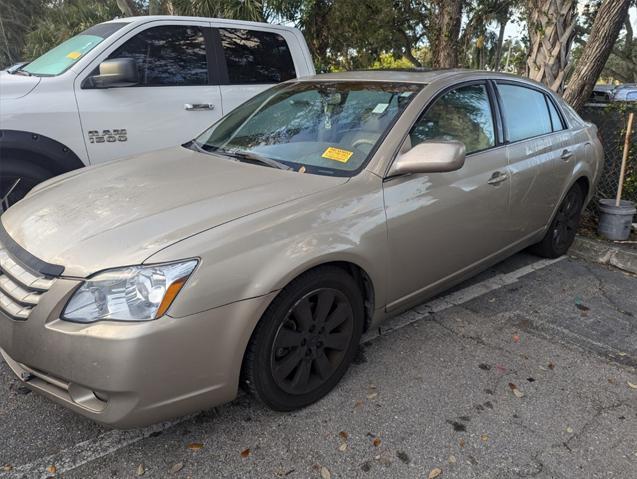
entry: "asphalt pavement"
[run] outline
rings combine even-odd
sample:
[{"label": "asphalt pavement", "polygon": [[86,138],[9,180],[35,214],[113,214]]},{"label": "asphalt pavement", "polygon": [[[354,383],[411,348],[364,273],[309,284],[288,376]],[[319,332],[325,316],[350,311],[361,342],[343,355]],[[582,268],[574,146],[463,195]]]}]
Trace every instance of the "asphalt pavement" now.
[{"label": "asphalt pavement", "polygon": [[322,401],[301,411],[285,414],[272,412],[247,395],[221,407],[144,429],[121,431],[105,429],[58,406],[23,387],[3,362],[0,366],[0,475],[2,479],[50,477],[95,478],[171,477],[180,478],[462,478],[637,478],[637,277],[607,267],[568,257],[554,263],[521,253],[441,297],[415,308],[366,335],[358,359],[336,389]]}]

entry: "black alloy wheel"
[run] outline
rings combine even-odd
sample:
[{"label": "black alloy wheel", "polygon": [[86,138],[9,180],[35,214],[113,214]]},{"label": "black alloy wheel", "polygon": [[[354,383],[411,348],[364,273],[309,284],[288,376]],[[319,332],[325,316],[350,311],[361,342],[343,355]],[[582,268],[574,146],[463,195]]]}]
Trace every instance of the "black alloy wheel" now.
[{"label": "black alloy wheel", "polygon": [[331,376],[342,362],[354,331],[354,317],[351,305],[343,293],[334,289],[322,288],[308,293],[292,306],[278,330],[273,343],[270,366],[275,383],[285,392],[296,395],[305,394],[316,389]]},{"label": "black alloy wheel", "polygon": [[543,240],[532,247],[532,251],[541,256],[549,258],[556,258],[566,253],[575,239],[576,234],[580,221],[584,200],[584,194],[581,187],[576,183],[567,193],[559,207],[555,216]]},{"label": "black alloy wheel", "polygon": [[329,265],[320,267],[305,273],[285,287],[272,302],[263,315],[253,333],[245,355],[242,371],[242,384],[254,395],[269,407],[279,411],[288,411],[304,407],[322,398],[337,384],[347,370],[357,351],[365,320],[363,297],[360,287],[349,272],[339,267]]}]

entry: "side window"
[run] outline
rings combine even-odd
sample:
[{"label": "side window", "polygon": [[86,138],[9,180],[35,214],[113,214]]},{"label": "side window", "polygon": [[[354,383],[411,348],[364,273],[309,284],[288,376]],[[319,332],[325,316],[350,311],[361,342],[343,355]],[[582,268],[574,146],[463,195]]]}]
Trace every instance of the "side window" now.
[{"label": "side window", "polygon": [[434,102],[422,115],[411,130],[410,135],[412,146],[428,140],[436,139],[451,140],[457,140],[465,144],[466,152],[470,153],[486,149],[495,146],[495,136],[493,118],[487,90],[485,85],[478,84],[460,87],[445,94]]},{"label": "side window", "polygon": [[512,142],[534,137],[551,132],[552,128],[549,113],[543,92],[521,86],[516,86],[508,84],[498,84],[498,89],[502,103],[504,121],[508,134],[508,140]]},{"label": "side window", "polygon": [[136,35],[112,53],[108,58],[132,58],[136,60],[141,86],[171,86],[204,85],[208,83],[208,69],[204,36],[202,30],[195,26],[158,26],[146,30]]},{"label": "side window", "polygon": [[547,97],[546,100],[548,105],[553,131],[559,131],[564,130],[564,126],[560,116],[557,111],[552,101]]},{"label": "side window", "polygon": [[230,83],[235,84],[266,84],[277,83],[296,78],[296,73],[293,60],[286,41],[282,36],[276,33],[242,29],[227,29],[223,28],[219,30]]}]

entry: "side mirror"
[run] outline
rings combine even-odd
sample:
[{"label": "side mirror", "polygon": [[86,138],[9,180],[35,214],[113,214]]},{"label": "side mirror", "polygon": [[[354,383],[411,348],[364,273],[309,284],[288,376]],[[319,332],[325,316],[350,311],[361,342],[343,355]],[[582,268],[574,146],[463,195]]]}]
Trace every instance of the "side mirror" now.
[{"label": "side mirror", "polygon": [[391,167],[388,176],[394,176],[413,173],[423,173],[446,172],[454,171],[459,169],[464,165],[465,159],[465,145],[457,141],[427,141],[418,144],[406,152],[397,157]]},{"label": "side mirror", "polygon": [[104,88],[132,86],[138,83],[138,72],[137,65],[134,59],[130,58],[116,58],[103,61],[99,66],[99,74],[89,77],[86,87],[91,88]]}]

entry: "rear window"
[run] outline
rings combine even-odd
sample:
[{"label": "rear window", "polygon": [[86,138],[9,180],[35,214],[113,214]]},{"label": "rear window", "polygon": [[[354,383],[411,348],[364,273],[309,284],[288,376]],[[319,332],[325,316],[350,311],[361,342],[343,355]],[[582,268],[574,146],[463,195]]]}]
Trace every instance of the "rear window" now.
[{"label": "rear window", "polygon": [[223,28],[219,30],[230,84],[273,84],[296,78],[296,73],[292,57],[287,43],[283,36],[275,33],[243,29],[229,29]]},{"label": "rear window", "polygon": [[99,44],[105,39],[127,24],[123,22],[97,24],[96,25],[73,37],[67,40],[26,65],[21,69],[35,76],[56,76],[66,71],[75,63]]},{"label": "rear window", "polygon": [[527,87],[505,84],[498,84],[498,88],[502,102],[502,106],[506,128],[508,135],[508,140],[512,142],[526,139],[552,132],[552,126],[548,108],[544,93]]}]

